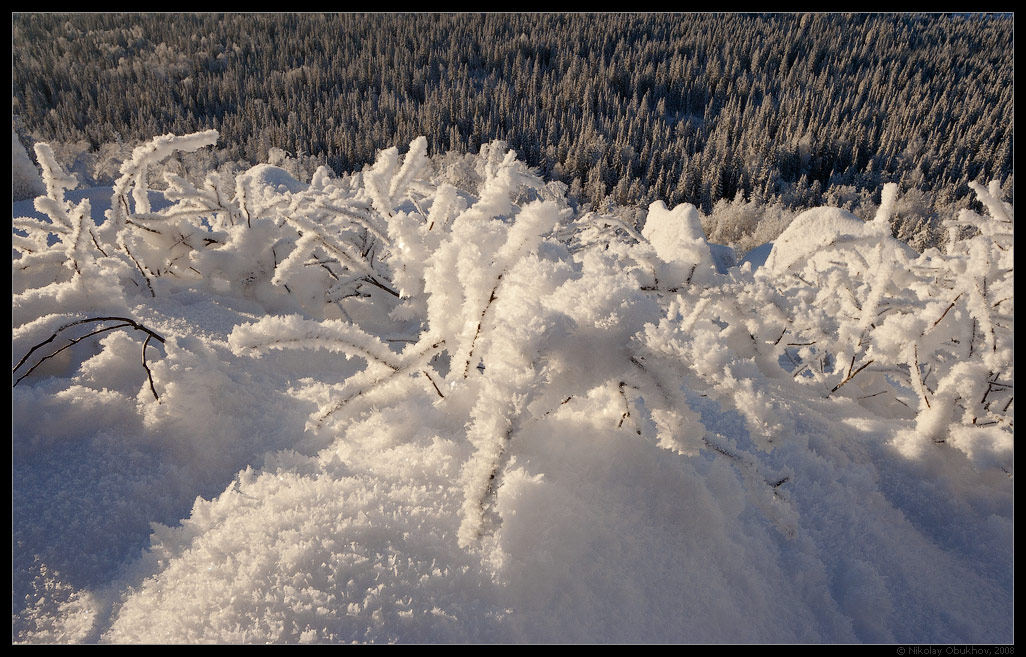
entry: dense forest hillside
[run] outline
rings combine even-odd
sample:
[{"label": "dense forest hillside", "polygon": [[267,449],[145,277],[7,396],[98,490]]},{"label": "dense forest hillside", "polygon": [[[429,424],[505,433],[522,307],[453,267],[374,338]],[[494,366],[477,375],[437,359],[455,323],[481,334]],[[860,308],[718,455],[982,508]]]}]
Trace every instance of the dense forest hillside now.
[{"label": "dense forest hillside", "polygon": [[1013,17],[1007,16],[852,14],[115,14],[14,13],[12,17],[12,111],[17,132],[31,154],[34,141],[48,141],[59,154],[86,162],[94,183],[110,183],[133,145],[156,134],[216,129],[222,137],[220,157],[265,163],[281,152],[344,172],[369,164],[378,150],[426,135],[430,153],[474,152],[493,139],[502,139],[543,176],[567,183],[571,197],[596,206],[691,202],[708,213],[719,200],[745,199],[796,208],[827,204],[856,209],[891,181],[918,195],[922,221],[934,210],[971,202],[970,183],[998,180],[1009,194],[1013,167]]}]

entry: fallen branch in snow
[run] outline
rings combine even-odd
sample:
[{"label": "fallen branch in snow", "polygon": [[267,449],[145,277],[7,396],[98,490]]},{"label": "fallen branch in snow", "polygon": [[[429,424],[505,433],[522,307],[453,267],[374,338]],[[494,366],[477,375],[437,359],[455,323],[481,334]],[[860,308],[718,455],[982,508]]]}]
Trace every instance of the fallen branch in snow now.
[{"label": "fallen branch in snow", "polygon": [[19,361],[12,370],[12,374],[17,372],[37,350],[54,341],[60,333],[72,327],[85,324],[111,321],[122,322],[116,325],[99,328],[79,337],[69,339],[68,343],[45,356],[38,361],[15,381],[12,387],[16,386],[44,362],[54,357],[78,343],[95,335],[122,328],[131,328],[148,334],[143,344],[142,357],[142,364],[147,374],[150,388],[155,398],[159,400],[153,381],[151,372],[146,362],[145,352],[150,340],[155,339],[162,343],[166,342],[165,338],[143,325],[129,318],[117,316],[106,316],[83,319],[75,321],[60,327],[47,339],[33,346]]}]

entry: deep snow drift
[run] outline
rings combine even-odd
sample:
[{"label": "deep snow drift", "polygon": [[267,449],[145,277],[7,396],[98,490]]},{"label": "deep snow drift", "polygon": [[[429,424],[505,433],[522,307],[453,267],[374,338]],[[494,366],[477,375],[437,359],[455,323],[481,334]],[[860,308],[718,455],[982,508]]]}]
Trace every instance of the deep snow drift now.
[{"label": "deep snow drift", "polygon": [[73,183],[42,146],[37,151],[48,191],[31,213],[15,205],[13,275],[13,639],[17,642],[1012,642],[1013,428],[1012,208],[991,189],[976,188],[990,215],[963,212],[946,251],[917,254],[890,238],[889,215],[897,189],[887,186],[879,214],[867,222],[829,207],[809,210],[765,253],[738,266],[705,239],[695,208],[652,205],[640,230],[613,216],[576,213],[559,184],[543,182],[499,142],[475,156],[427,158],[425,140],[382,152],[373,168],[337,179],[322,169],[306,184],[267,164],[252,168],[229,188],[215,174],[199,185],[168,175],[160,197],[147,188],[154,171],[172,152],[212,146],[216,133],[161,137],[136,151],[105,203],[68,200]]}]

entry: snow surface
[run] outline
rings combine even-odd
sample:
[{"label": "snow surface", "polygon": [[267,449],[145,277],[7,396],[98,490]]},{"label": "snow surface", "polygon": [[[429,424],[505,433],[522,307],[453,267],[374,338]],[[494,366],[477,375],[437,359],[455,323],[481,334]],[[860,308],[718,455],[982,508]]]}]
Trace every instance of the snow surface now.
[{"label": "snow surface", "polygon": [[743,267],[746,263],[750,263],[750,267],[752,271],[756,270],[764,265],[769,256],[772,251],[773,243],[769,242],[751,249],[743,256],[738,264],[739,267]]},{"label": "snow surface", "polygon": [[[725,267],[705,241],[695,208],[652,205],[641,235],[614,220],[574,219],[555,187],[545,185],[497,143],[449,171],[434,168],[419,140],[402,159],[394,148],[365,171],[338,180],[321,171],[306,185],[265,164],[238,178],[233,198],[212,180],[208,191],[178,181],[167,197],[178,203],[120,214],[118,199],[139,198],[153,149],[127,163],[120,197],[89,192],[96,251],[74,223],[77,195],[51,218],[67,236],[44,251],[37,238],[14,257],[13,362],[71,321],[103,316],[128,317],[166,338],[161,344],[129,326],[85,340],[46,361],[12,389],[13,641],[21,643],[664,643],[996,643],[1013,641],[1011,428],[1003,421],[980,427],[962,422],[953,407],[984,390],[959,388],[987,367],[970,361],[934,387],[948,414],[917,412],[917,383],[894,384],[902,366],[852,375],[854,363],[907,355],[901,336],[921,334],[914,356],[935,359],[940,378],[952,336],[966,338],[971,317],[984,316],[968,293],[929,304],[872,272],[915,271],[910,254],[884,239],[869,240],[874,227],[835,209],[812,209],[775,243],[764,267]],[[863,308],[910,306],[884,333],[859,317],[844,325],[827,303],[848,303],[830,287],[820,299],[792,274],[850,288]],[[860,345],[816,354],[796,334],[802,321],[822,321],[821,345],[837,320],[835,343]],[[876,267],[837,269],[838,252],[809,269],[827,249],[851,242]],[[985,337],[990,367],[1007,367],[1000,317]],[[844,368],[803,368],[827,352]],[[446,180],[477,180],[477,188],[457,189]],[[916,439],[929,429],[948,442]]]}]

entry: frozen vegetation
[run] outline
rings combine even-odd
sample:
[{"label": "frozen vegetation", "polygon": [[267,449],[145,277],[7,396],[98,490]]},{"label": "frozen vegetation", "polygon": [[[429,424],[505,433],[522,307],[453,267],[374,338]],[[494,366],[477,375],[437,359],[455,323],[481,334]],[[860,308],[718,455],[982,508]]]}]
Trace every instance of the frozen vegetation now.
[{"label": "frozen vegetation", "polygon": [[267,163],[228,179],[214,172],[198,183],[162,170],[165,159],[215,145],[217,132],[159,137],[135,150],[106,194],[81,194],[44,143],[35,148],[45,195],[15,206],[12,268],[13,640],[20,643],[677,642],[767,643],[1011,642],[1013,638],[1013,210],[996,185],[973,187],[981,205],[948,222],[948,243],[919,253],[893,238],[891,220],[902,193],[889,183],[873,217],[828,207],[809,208],[737,265],[730,249],[711,243],[695,206],[654,203],[630,215],[579,210],[563,183],[544,181],[500,141],[474,155],[429,155],[426,139],[380,152],[372,166],[338,177],[323,167],[305,181]]}]

